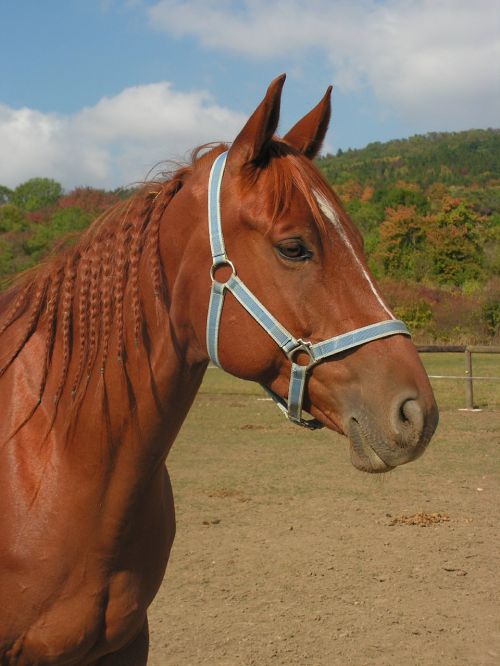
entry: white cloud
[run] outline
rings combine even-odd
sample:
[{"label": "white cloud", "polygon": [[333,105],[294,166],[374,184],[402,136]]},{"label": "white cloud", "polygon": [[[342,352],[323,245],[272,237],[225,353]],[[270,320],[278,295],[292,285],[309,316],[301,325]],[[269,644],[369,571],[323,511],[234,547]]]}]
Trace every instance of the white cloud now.
[{"label": "white cloud", "polygon": [[194,36],[207,48],[231,51],[253,59],[289,58],[291,68],[302,61],[306,49],[321,50],[331,67],[333,80],[342,90],[349,91],[369,86],[383,105],[410,120],[432,127],[444,122],[449,129],[471,126],[498,126],[500,115],[500,14],[497,0],[308,0],[248,0],[241,2],[226,0],[161,0],[148,9],[152,26],[175,36]]},{"label": "white cloud", "polygon": [[53,177],[67,187],[85,184],[106,187],[128,184],[144,178],[149,169],[163,159],[183,159],[191,149],[204,142],[233,139],[246,120],[245,116],[218,105],[207,92],[176,92],[168,81],[128,88],[113,97],[104,97],[94,106],[85,108],[74,115],[46,114],[28,108],[16,109],[0,104],[0,143],[3,155],[9,158],[0,160],[0,183],[12,187],[34,176]]}]

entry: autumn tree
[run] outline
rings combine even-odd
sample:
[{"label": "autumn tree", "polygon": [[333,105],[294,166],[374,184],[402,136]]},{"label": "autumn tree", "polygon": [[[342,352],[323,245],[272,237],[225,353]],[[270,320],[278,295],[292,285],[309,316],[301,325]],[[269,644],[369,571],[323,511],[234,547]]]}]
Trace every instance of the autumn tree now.
[{"label": "autumn tree", "polygon": [[467,282],[480,281],[484,273],[485,256],[483,247],[484,239],[480,216],[466,203],[458,200],[447,200],[441,212],[428,218],[429,222],[428,229],[429,244],[432,260],[432,274],[438,284],[462,286]]},{"label": "autumn tree", "polygon": [[419,281],[423,279],[430,270],[427,249],[427,229],[426,220],[417,213],[415,206],[400,206],[387,209],[385,218],[379,229],[379,243],[374,255],[375,261],[381,264],[385,275],[390,277],[401,278]]},{"label": "autumn tree", "polygon": [[86,213],[96,216],[104,211],[114,204],[120,201],[120,197],[118,194],[90,187],[78,187],[67,194],[58,201],[58,208],[64,209],[67,208],[78,208]]}]

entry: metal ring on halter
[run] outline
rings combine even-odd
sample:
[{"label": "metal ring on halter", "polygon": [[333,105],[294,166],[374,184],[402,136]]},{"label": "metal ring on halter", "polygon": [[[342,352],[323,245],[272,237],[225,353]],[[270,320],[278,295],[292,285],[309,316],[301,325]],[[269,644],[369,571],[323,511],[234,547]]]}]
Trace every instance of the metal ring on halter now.
[{"label": "metal ring on halter", "polygon": [[[212,265],[210,269],[210,276],[212,283],[224,284],[232,277],[237,275],[235,267],[231,260],[225,259],[221,261]],[[228,266],[232,270],[232,274],[223,282],[216,280],[215,275],[215,271],[220,268],[226,266]]]},{"label": "metal ring on halter", "polygon": [[[297,341],[298,344],[290,350],[287,351],[286,354],[291,363],[297,365],[301,367],[305,367],[307,372],[318,363],[318,360],[314,357],[314,353],[312,349],[312,343],[308,341],[305,341],[299,338]],[[297,363],[294,359],[298,353],[302,353],[308,354],[310,361],[304,365]]]}]

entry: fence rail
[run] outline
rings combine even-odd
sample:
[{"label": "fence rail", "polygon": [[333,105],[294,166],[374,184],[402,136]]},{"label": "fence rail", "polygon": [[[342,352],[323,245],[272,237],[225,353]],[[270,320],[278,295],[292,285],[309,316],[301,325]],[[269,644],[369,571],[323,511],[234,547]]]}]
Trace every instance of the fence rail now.
[{"label": "fence rail", "polygon": [[473,389],[473,384],[474,380],[500,380],[500,377],[492,377],[494,376],[483,377],[473,375],[472,353],[485,353],[500,354],[500,346],[466,345],[421,345],[416,347],[419,353],[464,353],[465,363],[465,373],[463,377],[453,376],[434,375],[429,375],[430,378],[441,379],[463,379],[465,382],[465,410],[474,410]]}]

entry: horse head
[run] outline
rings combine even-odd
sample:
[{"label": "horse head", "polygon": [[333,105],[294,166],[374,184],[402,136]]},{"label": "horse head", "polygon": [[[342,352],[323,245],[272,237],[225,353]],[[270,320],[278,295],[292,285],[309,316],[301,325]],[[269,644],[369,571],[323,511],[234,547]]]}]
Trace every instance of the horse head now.
[{"label": "horse head", "polygon": [[[361,470],[383,473],[422,454],[437,425],[438,413],[430,384],[417,352],[402,322],[396,322],[380,293],[365,259],[362,237],[342,207],[340,201],[312,161],[319,151],[330,121],[330,87],[318,105],[302,119],[280,140],[275,134],[279,118],[281,92],[285,76],[273,80],[265,96],[224,156],[217,149],[207,155],[212,164],[223,156],[225,171],[219,175],[219,189],[212,183],[212,196],[218,200],[207,203],[219,217],[220,232],[210,230],[210,243],[204,215],[194,233],[198,269],[191,274],[189,290],[199,296],[189,312],[196,312],[191,321],[201,358],[210,357],[233,375],[261,383],[282,401],[292,401],[290,374],[303,374],[300,401],[318,423],[350,437],[352,463]],[[193,173],[190,195],[206,211],[206,168]],[[262,323],[252,310],[262,306],[263,316],[277,321],[294,343],[284,342]],[[322,341],[336,345],[340,338],[340,351],[320,355]],[[365,331],[379,330],[382,321],[389,331],[364,340]],[[350,333],[362,331],[351,345],[344,344]],[[209,271],[216,286],[209,300]],[[248,292],[250,305],[243,299],[242,291]],[[223,243],[217,258],[217,244]]]}]

